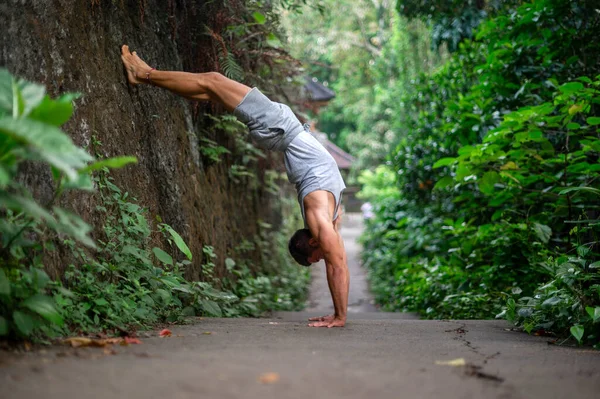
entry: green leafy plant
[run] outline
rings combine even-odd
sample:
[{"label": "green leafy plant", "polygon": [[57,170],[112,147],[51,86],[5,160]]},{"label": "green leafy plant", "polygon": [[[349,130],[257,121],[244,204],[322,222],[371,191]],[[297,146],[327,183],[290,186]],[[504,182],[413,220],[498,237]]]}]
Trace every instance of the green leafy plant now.
[{"label": "green leafy plant", "polygon": [[[53,204],[67,190],[93,190],[91,172],[104,167],[118,168],[137,161],[132,157],[123,157],[94,162],[94,158],[82,149],[76,146],[59,127],[71,118],[73,110],[72,102],[79,95],[66,93],[54,101],[47,95],[43,86],[15,78],[5,69],[0,69],[0,215],[0,240],[2,247],[0,254],[0,336],[31,336],[51,324],[58,326],[63,325],[63,318],[59,313],[52,298],[46,294],[51,281],[44,271],[39,255],[44,248],[51,249],[51,243],[46,242],[55,235],[72,238],[91,248],[96,247],[89,234],[92,228],[78,216]],[[39,162],[50,169],[54,180],[54,194],[48,203],[43,204],[33,196],[31,188],[23,184],[19,177],[20,166]]]},{"label": "green leafy plant", "polygon": [[201,138],[200,141],[201,142],[200,153],[214,163],[218,163],[222,160],[221,156],[224,154],[228,154],[231,152],[224,147],[219,145],[214,141],[206,138]]},{"label": "green leafy plant", "polygon": [[[527,332],[538,331],[552,331],[559,337],[566,337],[570,335],[580,343],[589,343],[594,344],[599,348],[598,339],[600,332],[600,304],[598,300],[600,292],[600,261],[592,262],[580,256],[569,257],[564,256],[554,259],[550,259],[543,265],[547,269],[551,280],[538,287],[532,296],[519,296],[509,299],[506,307],[500,315],[520,326]],[[587,247],[581,247],[580,254],[587,253]]]},{"label": "green leafy plant", "polygon": [[[202,281],[191,282],[185,279],[184,270],[193,260],[192,253],[182,237],[169,225],[159,222],[157,227],[172,248],[150,247],[151,228],[147,220],[147,211],[139,206],[136,201],[114,184],[105,169],[97,173],[94,179],[102,199],[99,211],[105,214],[104,238],[98,240],[97,254],[91,257],[76,247],[74,242],[70,242],[78,256],[78,264],[71,266],[65,276],[65,285],[68,295],[60,284],[56,283],[55,297],[67,326],[62,332],[73,330],[92,331],[135,328],[145,328],[157,322],[183,322],[187,316],[199,315],[215,317],[228,316],[257,316],[270,309],[288,309],[302,305],[305,296],[298,295],[288,302],[282,303],[272,299],[274,295],[282,295],[293,290],[290,286],[277,283],[278,278],[298,280],[292,277],[304,271],[291,265],[289,258],[283,258],[287,265],[276,273],[264,273],[257,276],[249,262],[228,258],[225,262],[229,277],[222,279],[215,278],[217,256],[210,244],[203,247]],[[253,251],[257,246],[243,243],[234,255],[242,257],[246,250]],[[278,241],[283,233],[275,232],[259,245],[269,246],[275,237]],[[304,294],[308,281],[306,276],[298,281]],[[276,257],[277,263],[282,261],[281,254]]]}]

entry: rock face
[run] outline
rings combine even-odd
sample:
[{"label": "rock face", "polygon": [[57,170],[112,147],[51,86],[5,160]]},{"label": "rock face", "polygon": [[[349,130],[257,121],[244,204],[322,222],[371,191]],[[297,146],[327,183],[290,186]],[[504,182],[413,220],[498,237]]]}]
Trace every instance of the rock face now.
[{"label": "rock face", "polygon": [[[188,278],[200,279],[204,245],[213,245],[220,265],[228,253],[244,239],[251,239],[259,233],[259,220],[278,224],[277,202],[261,183],[266,169],[280,164],[280,159],[272,154],[248,168],[258,176],[258,184],[241,183],[231,180],[230,169],[237,159],[232,155],[217,163],[205,159],[199,151],[199,136],[207,137],[235,153],[236,140],[226,133],[215,131],[205,114],[218,114],[222,111],[208,104],[187,102],[166,91],[149,86],[129,87],[120,59],[120,44],[127,44],[151,65],[159,69],[204,72],[219,70],[218,61],[222,40],[219,34],[231,21],[235,10],[227,10],[220,1],[106,0],[77,0],[29,1],[9,0],[0,2],[0,64],[16,76],[44,84],[52,97],[67,92],[81,92],[74,116],[63,128],[76,143],[104,156],[135,155],[140,163],[110,173],[119,187],[137,199],[139,204],[148,209],[154,225],[156,214],[181,234],[194,254],[194,264],[188,271]],[[61,205],[72,209],[94,226],[102,226],[101,216],[96,210],[98,194],[67,194]],[[40,198],[50,198],[54,192],[50,172],[34,164],[25,170],[23,178]],[[53,277],[59,277],[66,262],[58,250],[46,265]],[[160,234],[154,234],[153,241],[160,242]],[[256,262],[260,261],[260,251],[255,251]],[[92,146],[94,141],[100,141],[102,146]],[[268,93],[271,88],[260,87]]]}]

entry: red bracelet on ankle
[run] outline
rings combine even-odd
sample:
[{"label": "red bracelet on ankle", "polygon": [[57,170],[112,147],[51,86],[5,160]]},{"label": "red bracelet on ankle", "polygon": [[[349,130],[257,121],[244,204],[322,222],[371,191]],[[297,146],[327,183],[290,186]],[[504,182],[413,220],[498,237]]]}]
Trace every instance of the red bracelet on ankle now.
[{"label": "red bracelet on ankle", "polygon": [[146,78],[149,84],[151,84],[152,83],[150,79],[150,74],[154,69],[155,71],[155,68],[151,68],[151,70],[147,72],[146,73]]}]

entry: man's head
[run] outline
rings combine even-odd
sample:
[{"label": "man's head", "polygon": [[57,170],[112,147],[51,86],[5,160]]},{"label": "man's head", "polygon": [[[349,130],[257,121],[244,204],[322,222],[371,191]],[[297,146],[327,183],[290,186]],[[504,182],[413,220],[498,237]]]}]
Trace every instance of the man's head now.
[{"label": "man's head", "polygon": [[312,237],[309,229],[300,229],[294,233],[289,242],[288,247],[290,253],[296,262],[304,266],[309,266],[313,263],[317,262],[323,258],[322,250],[320,248],[318,241]]}]

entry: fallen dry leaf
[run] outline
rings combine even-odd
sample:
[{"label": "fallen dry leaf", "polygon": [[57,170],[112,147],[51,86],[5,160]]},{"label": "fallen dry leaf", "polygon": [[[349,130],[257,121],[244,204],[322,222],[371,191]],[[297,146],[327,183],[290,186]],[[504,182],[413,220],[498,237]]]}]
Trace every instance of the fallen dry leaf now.
[{"label": "fallen dry leaf", "polygon": [[107,347],[103,349],[104,356],[105,355],[113,355],[117,354],[117,353],[114,349]]},{"label": "fallen dry leaf", "polygon": [[106,345],[106,342],[103,340],[95,340],[90,338],[84,337],[73,337],[63,340],[63,342],[69,344],[73,347],[87,347],[89,346],[102,347]]},{"label": "fallen dry leaf", "polygon": [[127,337],[123,338],[114,338],[96,339],[85,337],[71,337],[62,341],[74,347],[104,347],[107,345],[111,345],[115,344],[126,345],[130,344],[141,343],[137,338],[131,338]]},{"label": "fallen dry leaf", "polygon": [[457,359],[446,361],[435,361],[435,364],[438,365],[455,366],[453,367],[465,366],[466,364],[466,362],[464,358],[457,358]]},{"label": "fallen dry leaf", "polygon": [[264,373],[259,377],[258,381],[264,384],[272,384],[277,382],[281,379],[279,373],[273,372],[267,372],[269,373]]},{"label": "fallen dry leaf", "polygon": [[210,335],[213,333],[211,332],[206,331],[206,332],[201,333],[204,335]]},{"label": "fallen dry leaf", "polygon": [[173,334],[172,333],[169,329],[164,329],[160,331],[159,336],[162,337],[169,337]]},{"label": "fallen dry leaf", "polygon": [[101,340],[103,341],[107,344],[120,344],[122,342],[123,338],[108,338]]}]

